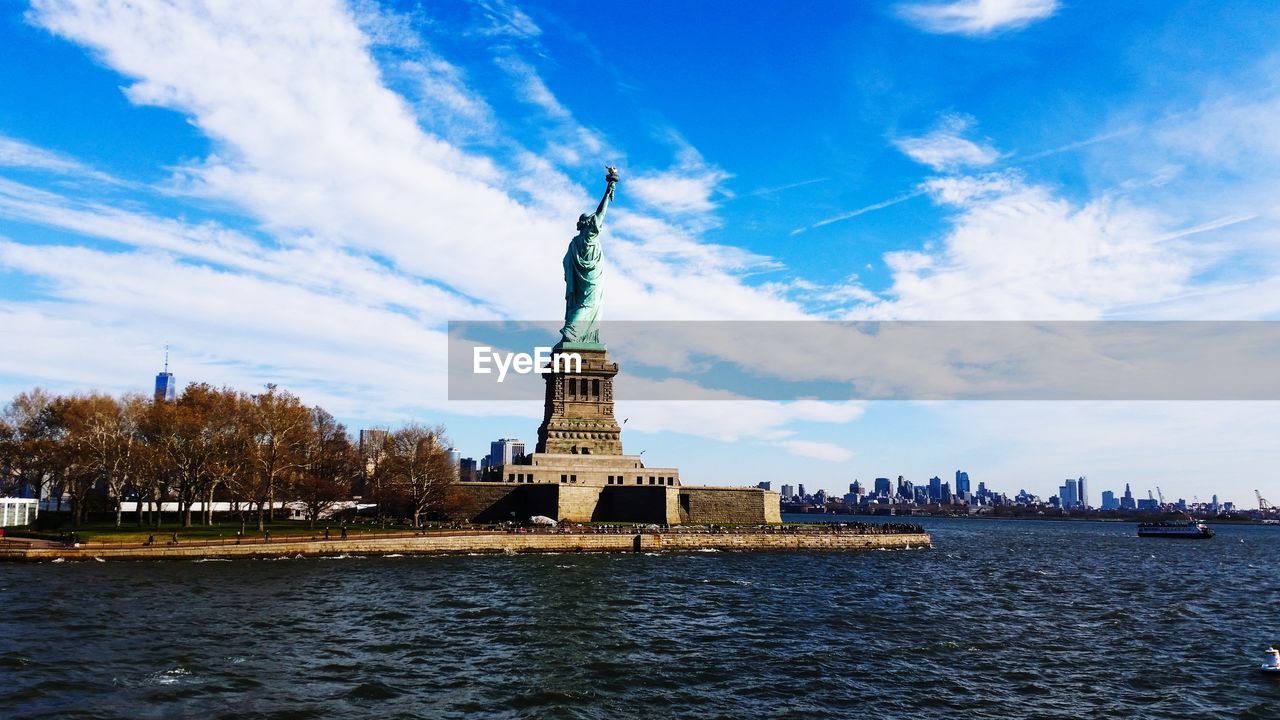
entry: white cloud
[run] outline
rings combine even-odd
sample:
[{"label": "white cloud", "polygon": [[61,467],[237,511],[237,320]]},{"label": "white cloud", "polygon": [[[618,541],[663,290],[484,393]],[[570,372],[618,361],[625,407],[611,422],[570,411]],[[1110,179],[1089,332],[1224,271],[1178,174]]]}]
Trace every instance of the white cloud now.
[{"label": "white cloud", "polygon": [[[999,159],[999,153],[989,145],[977,143],[962,136],[974,125],[972,117],[959,115],[949,115],[944,117],[937,128],[922,137],[897,139],[893,142],[908,157],[937,171],[957,170],[962,168],[987,166]],[[869,209],[878,209],[888,203],[881,203]]]},{"label": "white cloud", "polygon": [[945,34],[984,35],[1007,29],[1019,29],[1053,15],[1059,7],[1058,0],[952,0],[948,2],[911,3],[898,6],[899,15],[926,32]]},{"label": "white cloud", "polygon": [[[813,401],[775,402],[726,398],[664,402],[624,401],[619,402],[618,416],[628,418],[627,430],[641,432],[672,432],[726,442],[756,442],[783,449],[793,454],[838,463],[853,456],[847,447],[813,439],[799,439],[797,431],[788,427],[795,423],[845,424],[853,421],[865,412],[865,404],[860,402],[821,402]],[[725,393],[710,393],[706,397],[721,396]]]},{"label": "white cloud", "polygon": [[854,311],[852,315],[900,319],[1099,319],[1113,306],[1156,300],[1179,292],[1190,279],[1196,262],[1176,234],[1168,232],[1158,214],[1104,196],[1079,206],[1057,196],[1047,187],[1028,183],[1017,174],[1005,172],[975,177],[938,177],[925,183],[936,201],[955,210],[952,226],[936,248],[888,253],[884,258],[892,273],[891,301]]},{"label": "white cloud", "polygon": [[675,166],[668,170],[641,174],[629,179],[627,186],[642,201],[655,210],[668,215],[709,214],[717,208],[714,198],[717,194],[729,195],[720,185],[731,176],[725,171],[706,162],[699,153],[681,139],[672,136],[681,146]]}]

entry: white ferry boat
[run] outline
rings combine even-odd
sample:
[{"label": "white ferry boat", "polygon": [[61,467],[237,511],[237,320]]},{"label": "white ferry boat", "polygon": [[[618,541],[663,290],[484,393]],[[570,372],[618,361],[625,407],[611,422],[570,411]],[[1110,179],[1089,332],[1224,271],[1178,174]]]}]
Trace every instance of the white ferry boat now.
[{"label": "white ferry boat", "polygon": [[1142,523],[1138,524],[1138,537],[1161,537],[1191,539],[1206,539],[1214,537],[1214,531],[1201,522],[1189,519],[1184,521],[1169,521]]}]

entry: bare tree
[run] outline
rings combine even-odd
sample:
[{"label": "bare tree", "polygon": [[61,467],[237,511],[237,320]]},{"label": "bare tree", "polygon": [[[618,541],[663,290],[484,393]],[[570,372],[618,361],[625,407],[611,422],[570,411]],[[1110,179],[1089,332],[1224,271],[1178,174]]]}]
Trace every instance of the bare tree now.
[{"label": "bare tree", "polygon": [[449,442],[442,426],[427,427],[415,424],[410,424],[388,435],[387,456],[384,460],[388,478],[396,491],[404,500],[415,527],[419,525],[424,514],[431,513],[439,514],[444,511],[457,480],[457,475],[449,457]]},{"label": "bare tree", "polygon": [[274,505],[277,492],[282,481],[302,468],[305,457],[303,450],[310,422],[310,413],[293,394],[269,384],[265,392],[252,396],[251,423],[253,442],[252,457],[257,477],[254,498],[258,505],[258,528],[260,532],[265,530],[264,506],[274,520]]},{"label": "bare tree", "polygon": [[331,414],[319,407],[311,408],[311,424],[305,447],[305,467],[295,481],[292,489],[297,500],[303,504],[311,526],[323,515],[329,512],[342,501],[350,498],[353,482],[359,466],[359,459],[343,425],[335,420]]}]

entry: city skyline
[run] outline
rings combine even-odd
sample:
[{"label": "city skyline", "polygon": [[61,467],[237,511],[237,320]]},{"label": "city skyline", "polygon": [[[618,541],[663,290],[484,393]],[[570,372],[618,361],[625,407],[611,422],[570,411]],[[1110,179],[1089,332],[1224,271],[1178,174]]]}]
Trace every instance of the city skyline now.
[{"label": "city skyline", "polygon": [[[32,389],[151,392],[164,345],[172,345],[177,389],[194,380],[249,389],[273,382],[333,411],[349,428],[443,421],[459,447],[479,447],[498,436],[531,438],[540,413],[536,403],[448,402],[445,390],[445,323],[451,320],[553,320],[561,314],[560,257],[578,213],[591,206],[606,163],[623,174],[606,234],[609,319],[1274,320],[1280,317],[1278,185],[1280,77],[1275,60],[1280,8],[1146,2],[1116,8],[1047,2],[817,3],[806,14],[760,5],[729,14],[699,3],[646,10],[621,4],[487,2],[452,6],[326,2],[288,9],[39,1],[0,12],[0,208],[0,328],[23,350],[0,357],[0,393]],[[1132,483],[1187,497],[1212,492],[1244,504],[1280,462],[1280,410],[1275,402],[796,402],[619,402],[627,448],[659,464],[677,459],[691,482],[749,485],[802,472],[810,486],[837,489],[870,466],[921,479],[958,464],[995,487],[1024,486],[1046,497],[1070,474],[1086,474],[1094,490]]]}]

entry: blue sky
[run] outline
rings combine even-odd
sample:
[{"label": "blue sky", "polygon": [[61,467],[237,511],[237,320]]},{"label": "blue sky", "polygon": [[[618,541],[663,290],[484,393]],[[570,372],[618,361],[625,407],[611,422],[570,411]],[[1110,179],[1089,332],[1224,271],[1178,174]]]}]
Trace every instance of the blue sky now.
[{"label": "blue sky", "polygon": [[[1280,181],[1280,9],[1272,3],[1137,2],[1114,5],[1033,0],[796,4],[514,2],[237,4],[44,0],[0,9],[0,393],[30,388],[146,390],[169,342],[178,378],[251,388],[273,381],[333,410],[351,425],[445,421],[464,454],[479,455],[492,436],[534,437],[540,407],[447,402],[444,390],[444,322],[461,319],[553,319],[561,313],[560,259],[577,214],[595,205],[605,162],[622,168],[623,180],[606,235],[608,319],[1280,319],[1279,185]],[[917,481],[961,469],[997,488],[1050,494],[1065,476],[1088,475],[1095,492],[1128,482],[1182,496],[1221,494],[1242,502],[1274,481],[1280,413],[1273,403],[702,403],[625,406],[627,450],[682,469],[686,482],[724,484],[795,481],[836,491],[855,478],[904,474]]]}]

